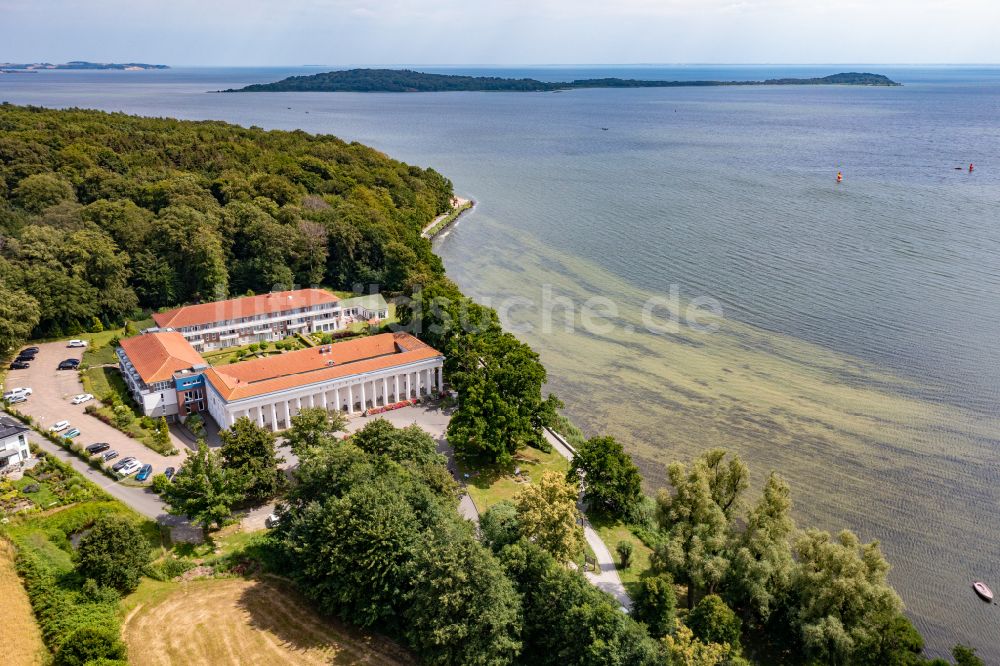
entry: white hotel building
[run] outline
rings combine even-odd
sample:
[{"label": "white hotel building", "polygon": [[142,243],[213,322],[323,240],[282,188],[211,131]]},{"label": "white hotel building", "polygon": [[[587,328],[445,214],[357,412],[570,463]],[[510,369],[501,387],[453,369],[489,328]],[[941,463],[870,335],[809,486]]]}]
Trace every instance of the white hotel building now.
[{"label": "white hotel building", "polygon": [[387,333],[225,365],[209,366],[179,332],[170,331],[145,333],[122,341],[118,352],[122,371],[130,388],[147,415],[173,417],[208,412],[221,428],[227,428],[244,416],[274,431],[289,428],[291,418],[307,407],[341,410],[350,414],[438,393],[442,390],[443,355],[408,333]]},{"label": "white hotel building", "polygon": [[294,334],[338,331],[357,321],[385,320],[388,316],[388,306],[382,296],[377,294],[341,300],[336,296],[322,289],[292,290],[187,306],[152,315],[157,327],[154,331],[178,331],[197,351],[204,352],[253,343],[277,341]]}]

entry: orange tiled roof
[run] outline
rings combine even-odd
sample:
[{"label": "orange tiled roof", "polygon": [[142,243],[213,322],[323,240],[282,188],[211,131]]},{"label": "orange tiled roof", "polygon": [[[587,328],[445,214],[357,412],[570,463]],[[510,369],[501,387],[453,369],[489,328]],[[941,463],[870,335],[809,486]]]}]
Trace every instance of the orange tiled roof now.
[{"label": "orange tiled roof", "polygon": [[166,312],[154,314],[153,318],[159,328],[180,328],[188,326],[205,324],[265,314],[272,314],[284,311],[324,304],[338,302],[338,297],[321,289],[302,289],[302,290],[274,292],[260,295],[180,307]]},{"label": "orange tiled roof", "polygon": [[160,332],[145,334],[121,340],[120,344],[143,381],[148,384],[170,379],[176,371],[206,364],[202,358],[179,332]]},{"label": "orange tiled roof", "polygon": [[330,380],[394,367],[443,355],[408,333],[386,333],[330,345],[295,351],[271,357],[211,368],[205,371],[205,376],[224,399],[231,401]]}]

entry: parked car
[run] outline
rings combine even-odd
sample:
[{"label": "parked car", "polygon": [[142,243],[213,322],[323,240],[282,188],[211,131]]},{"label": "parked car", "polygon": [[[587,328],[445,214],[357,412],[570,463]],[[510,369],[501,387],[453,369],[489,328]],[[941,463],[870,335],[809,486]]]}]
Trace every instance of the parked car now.
[{"label": "parked car", "polygon": [[75,369],[79,366],[80,362],[78,359],[67,359],[59,363],[58,368],[60,370]]},{"label": "parked car", "polygon": [[117,472],[122,468],[128,464],[134,461],[136,458],[129,456],[124,458],[123,458],[112,466],[112,470]]},{"label": "parked car", "polygon": [[72,404],[77,405],[85,403],[94,399],[94,396],[91,394],[81,394],[76,396],[71,400]]},{"label": "parked car", "polygon": [[118,470],[118,474],[122,477],[126,477],[136,473],[142,469],[143,465],[139,460],[132,460]]},{"label": "parked car", "polygon": [[39,348],[36,346],[32,346],[24,349],[19,352],[22,354],[27,353],[36,354],[39,352]]},{"label": "parked car", "polygon": [[86,341],[79,339],[74,339],[69,341],[67,346],[71,348],[82,348],[87,346]]},{"label": "parked car", "polygon": [[141,481],[145,481],[150,478],[152,474],[153,468],[151,464],[146,464],[142,466],[142,467],[136,477],[136,480]]},{"label": "parked car", "polygon": [[59,432],[66,429],[70,426],[70,422],[66,420],[62,420],[53,424],[49,429],[50,432]]},{"label": "parked car", "polygon": [[71,439],[76,437],[80,435],[81,431],[77,428],[72,428],[64,433],[63,437],[67,439]]},{"label": "parked car", "polygon": [[9,369],[13,370],[22,369],[27,369],[31,366],[28,362],[21,360],[14,360],[9,364]]},{"label": "parked car", "polygon": [[175,468],[171,466],[169,467],[168,467],[164,470],[164,474],[168,480],[172,480],[174,476],[175,472]]},{"label": "parked car", "polygon": [[23,352],[17,356],[15,360],[17,361],[28,362],[35,360],[36,354],[34,353],[25,353]]},{"label": "parked car", "polygon": [[110,448],[110,444],[101,442],[103,443],[95,443],[87,446],[85,449],[90,455],[94,455],[108,450]]},{"label": "parked car", "polygon": [[27,396],[23,395],[24,394],[20,394],[12,397],[6,401],[10,404],[15,404],[22,403],[27,401]]},{"label": "parked car", "polygon": [[104,453],[102,457],[103,461],[107,462],[119,456],[118,452],[114,450],[111,450]]},{"label": "parked car", "polygon": [[8,400],[16,396],[20,395],[25,397],[30,396],[33,392],[31,388],[14,388],[7,391],[3,394],[3,399]]},{"label": "parked car", "polygon": [[280,521],[280,517],[275,513],[272,513],[266,517],[265,522],[265,527],[270,529],[278,525]]}]

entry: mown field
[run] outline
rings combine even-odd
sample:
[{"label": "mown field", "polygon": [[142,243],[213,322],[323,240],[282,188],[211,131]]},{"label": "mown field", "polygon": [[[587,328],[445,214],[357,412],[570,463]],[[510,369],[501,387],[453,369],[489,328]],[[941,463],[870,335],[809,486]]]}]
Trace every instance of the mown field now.
[{"label": "mown field", "polygon": [[147,580],[125,603],[136,604],[124,623],[124,636],[129,647],[130,663],[139,666],[242,664],[410,664],[414,662],[402,648],[384,638],[368,635],[319,616],[309,609],[307,602],[280,581],[227,578],[165,583]]},{"label": "mown field", "polygon": [[0,539],[0,615],[3,619],[4,653],[3,662],[11,666],[32,666],[46,663],[47,653],[27,595],[16,572],[14,559],[16,555],[14,547],[6,540]]}]

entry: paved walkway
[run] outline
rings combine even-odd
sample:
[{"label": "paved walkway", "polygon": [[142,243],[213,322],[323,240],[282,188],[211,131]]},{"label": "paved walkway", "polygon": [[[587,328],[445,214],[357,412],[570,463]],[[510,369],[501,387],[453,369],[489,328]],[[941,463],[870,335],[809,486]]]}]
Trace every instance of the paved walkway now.
[{"label": "paved walkway", "polygon": [[427,225],[423,229],[421,233],[422,237],[426,238],[430,238],[429,233],[438,223],[456,210],[469,203],[471,200],[455,196],[455,204],[451,210],[436,217]]},{"label": "paved walkway", "polygon": [[[632,602],[618,574],[612,554],[584,514],[583,515],[584,538],[596,556],[598,571],[584,573],[593,585],[615,597],[624,609],[631,609]],[[546,439],[555,449],[559,453],[566,458],[571,460],[573,456],[572,452],[546,429],[543,431]]]}]

